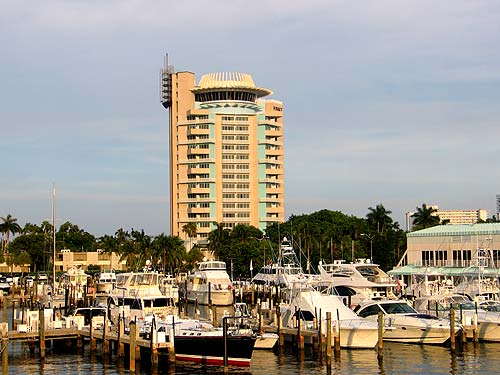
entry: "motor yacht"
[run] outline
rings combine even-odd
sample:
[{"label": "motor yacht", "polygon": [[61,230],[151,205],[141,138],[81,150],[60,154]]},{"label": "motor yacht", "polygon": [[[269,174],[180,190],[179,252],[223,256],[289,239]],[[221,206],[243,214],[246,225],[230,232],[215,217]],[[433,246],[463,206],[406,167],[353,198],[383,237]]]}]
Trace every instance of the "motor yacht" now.
[{"label": "motor yacht", "polygon": [[[450,337],[450,321],[426,314],[418,313],[408,302],[401,300],[379,300],[377,301],[367,301],[358,306],[354,311],[360,316],[371,320],[375,322],[378,321],[378,314],[382,311],[384,318],[384,340],[407,343],[428,344],[444,344]],[[462,328],[458,325],[455,330],[458,331]]]},{"label": "motor yacht", "polygon": [[315,321],[322,320],[321,328],[324,334],[326,334],[326,317],[328,312],[331,312],[332,326],[338,323],[340,330],[340,346],[346,348],[374,348],[378,341],[378,325],[371,321],[360,317],[344,304],[340,296],[327,293],[321,292],[311,287],[303,287],[301,284],[300,287],[291,289],[291,299],[288,305],[279,307],[283,321],[283,326],[291,328],[296,328],[296,323],[298,319],[302,320],[304,329],[315,329]]},{"label": "motor yacht", "polygon": [[199,263],[197,268],[193,273],[188,276],[186,286],[186,295],[189,302],[194,302],[202,305],[229,306],[233,304],[233,292],[231,280],[226,270],[226,263],[221,261],[205,261]]}]

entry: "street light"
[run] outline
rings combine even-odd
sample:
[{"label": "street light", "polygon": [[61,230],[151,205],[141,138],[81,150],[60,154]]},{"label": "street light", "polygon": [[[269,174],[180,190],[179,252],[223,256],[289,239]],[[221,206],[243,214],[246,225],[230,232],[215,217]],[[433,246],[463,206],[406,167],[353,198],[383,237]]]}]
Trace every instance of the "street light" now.
[{"label": "street light", "polygon": [[373,241],[374,235],[372,234],[364,234],[364,233],[360,235],[363,236],[367,237],[370,241],[370,262],[373,262]]}]

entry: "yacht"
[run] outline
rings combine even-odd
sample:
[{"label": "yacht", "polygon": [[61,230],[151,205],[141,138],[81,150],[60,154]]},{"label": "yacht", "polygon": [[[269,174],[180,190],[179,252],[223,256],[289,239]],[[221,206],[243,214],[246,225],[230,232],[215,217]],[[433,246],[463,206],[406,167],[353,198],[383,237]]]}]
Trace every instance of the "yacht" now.
[{"label": "yacht", "polygon": [[104,271],[100,272],[98,280],[96,285],[96,289],[97,293],[109,293],[114,287],[116,283],[116,275],[114,271],[115,270],[102,270]]},{"label": "yacht", "polygon": [[328,264],[319,263],[318,267],[319,275],[319,280],[329,287],[333,287],[339,295],[347,297],[351,302],[351,307],[354,307],[365,300],[395,298],[394,292],[398,293],[398,284],[392,280],[392,278],[383,271],[378,264],[373,263],[368,259],[359,259],[352,263],[347,263],[342,260],[337,260],[332,263]]},{"label": "yacht", "polygon": [[179,300],[179,288],[178,283],[176,278],[169,274],[160,276],[160,290],[163,295],[172,300],[174,304],[178,304]]},{"label": "yacht", "polygon": [[[228,366],[249,367],[256,340],[256,336],[249,332],[240,330],[233,325],[229,325],[231,319],[229,319],[227,333],[225,339],[223,329],[214,327],[211,323],[201,321],[194,319],[182,319],[173,315],[169,315],[162,320],[156,323],[158,332],[164,332],[166,339],[169,339],[169,335],[173,333],[175,345],[175,355],[176,361],[185,362],[192,362],[207,365],[215,365],[220,366],[224,365],[224,357],[225,347],[227,349]],[[150,332],[150,329],[146,328],[144,332]]]},{"label": "yacht", "polygon": [[[314,320],[325,322],[327,312],[331,312],[332,326],[334,326],[337,319],[340,330],[340,346],[346,348],[374,348],[378,341],[378,324],[358,316],[351,309],[344,305],[340,296],[321,292],[313,287],[301,287],[292,289],[292,297],[289,305],[279,307],[283,318],[283,326],[296,329],[295,324],[296,319],[302,319],[304,329],[314,329]],[[326,334],[326,324],[321,324],[322,334]]]},{"label": "yacht", "polygon": [[252,279],[252,284],[263,285],[278,285],[284,288],[289,287],[293,284],[299,282],[305,282],[308,276],[304,273],[293,247],[291,241],[284,237],[280,244],[278,258],[273,262],[270,261],[260,269],[260,270]]},{"label": "yacht", "polygon": [[175,308],[174,300],[166,296],[161,292],[160,287],[161,279],[162,275],[155,271],[147,271],[143,272],[133,272],[117,274],[115,287],[108,293],[107,304],[110,309],[111,320],[116,324],[119,314],[130,320],[142,320],[149,316],[155,315],[160,318],[172,313]]},{"label": "yacht", "polygon": [[[426,314],[419,313],[405,301],[399,300],[382,300],[378,301],[367,301],[358,306],[354,311],[360,316],[371,320],[377,322],[379,312],[383,312],[385,329],[383,339],[387,341],[391,341],[407,343],[428,344],[444,344],[450,337],[450,321],[446,319],[442,319]],[[459,331],[461,327],[457,326],[455,331]]]},{"label": "yacht", "polygon": [[228,306],[233,305],[233,293],[231,280],[226,270],[226,263],[221,261],[205,261],[200,263],[194,273],[188,276],[186,288],[186,296],[189,302],[194,302],[203,305]]},{"label": "yacht", "polygon": [[461,323],[468,339],[472,339],[474,334],[474,330],[477,330],[477,336],[479,341],[496,342],[500,342],[500,313],[497,308],[491,308],[496,305],[489,304],[484,301],[478,302],[472,301],[467,295],[451,294],[419,297],[415,299],[414,304],[416,310],[428,314],[441,317],[446,317],[450,315],[450,309],[454,308],[456,320]]}]

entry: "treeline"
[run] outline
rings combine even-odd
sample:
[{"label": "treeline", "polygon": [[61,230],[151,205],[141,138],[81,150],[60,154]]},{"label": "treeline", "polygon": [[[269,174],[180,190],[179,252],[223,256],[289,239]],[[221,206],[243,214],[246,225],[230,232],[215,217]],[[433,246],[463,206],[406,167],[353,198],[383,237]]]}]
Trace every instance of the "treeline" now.
[{"label": "treeline", "polygon": [[[304,269],[313,272],[319,261],[330,262],[337,259],[350,261],[354,258],[371,258],[385,269],[391,269],[398,261],[404,252],[406,245],[405,232],[390,217],[391,211],[386,210],[380,203],[375,208],[369,207],[365,218],[349,216],[337,211],[323,210],[311,214],[293,215],[284,223],[273,223],[263,232],[257,228],[246,225],[238,225],[230,230],[224,227],[222,223],[215,223],[216,228],[209,234],[207,247],[195,245],[188,253],[185,248],[183,240],[176,236],[165,235],[151,236],[140,230],[131,229],[129,232],[121,228],[111,235],[105,235],[98,238],[76,225],[69,222],[62,224],[56,232],[55,238],[57,250],[66,249],[77,252],[102,250],[119,254],[131,270],[141,269],[147,261],[159,269],[172,273],[189,270],[209,252],[219,259],[225,261],[234,278],[251,276],[250,264],[253,264],[253,275],[266,263],[276,258],[280,241],[285,236],[292,241]],[[39,225],[28,223],[22,228],[10,225],[10,231],[5,231],[5,225],[2,233],[17,234],[12,241],[2,241],[2,255],[4,260],[11,264],[32,264],[31,271],[50,270],[53,245],[53,227],[47,220]],[[196,227],[192,222],[184,226],[183,230],[190,241],[196,239]],[[17,221],[9,215],[10,221]]]}]

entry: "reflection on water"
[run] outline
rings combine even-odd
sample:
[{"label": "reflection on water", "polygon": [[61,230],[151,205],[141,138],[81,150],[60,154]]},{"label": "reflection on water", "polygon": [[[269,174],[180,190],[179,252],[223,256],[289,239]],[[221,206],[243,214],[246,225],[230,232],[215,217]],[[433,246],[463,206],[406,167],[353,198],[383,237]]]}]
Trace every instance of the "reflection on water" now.
[{"label": "reflection on water", "polygon": [[[355,375],[365,374],[396,375],[450,374],[454,375],[498,373],[500,368],[500,343],[475,344],[467,343],[462,350],[452,351],[448,348],[437,346],[384,343],[383,358],[379,362],[376,350],[342,350],[339,358],[332,361],[331,367],[327,369],[326,362],[317,356],[308,346],[301,354],[289,347],[273,351],[254,351],[250,369],[231,369],[231,373],[260,375],[268,374],[275,375],[322,374]],[[55,374],[59,375],[78,374],[129,375],[128,360],[116,356],[102,357],[100,345],[92,355],[87,344],[82,354],[78,354],[75,348],[64,351],[47,348],[46,359],[40,360],[38,350],[31,353],[27,344],[11,343],[9,347],[9,374]],[[222,372],[221,368],[207,367],[196,365],[187,365],[178,363],[170,367],[165,359],[160,359],[159,369],[153,372],[151,368],[149,359],[144,356],[136,368],[139,374],[165,374],[172,375],[217,374]],[[212,310],[205,306],[197,306],[197,315],[202,318],[212,320]],[[219,323],[223,316],[233,314],[232,306],[215,308]],[[188,305],[188,315],[194,316],[194,305]]]},{"label": "reflection on water", "polygon": [[[309,374],[336,374],[348,375],[371,374],[387,375],[406,374],[410,375],[435,374],[488,374],[497,373],[500,366],[500,344],[491,343],[475,345],[468,343],[463,350],[453,353],[447,348],[436,346],[424,346],[389,343],[384,343],[383,359],[379,362],[376,350],[342,350],[340,358],[332,360],[331,371],[327,371],[326,361],[317,357],[309,347],[300,354],[290,348],[272,351],[255,351],[250,369],[231,369],[231,373],[246,374],[284,374],[288,375]],[[37,351],[32,355],[27,346],[18,343],[9,347],[9,374],[88,374],[121,375],[129,374],[127,361],[113,356],[106,359],[100,355],[100,347],[92,356],[87,346],[82,354],[56,352],[49,349],[45,360],[40,359]],[[160,368],[153,373],[147,358],[143,358],[136,368],[140,374],[167,374],[171,375],[212,374],[221,373],[221,368],[179,364],[170,367],[164,360],[160,360]]]}]

